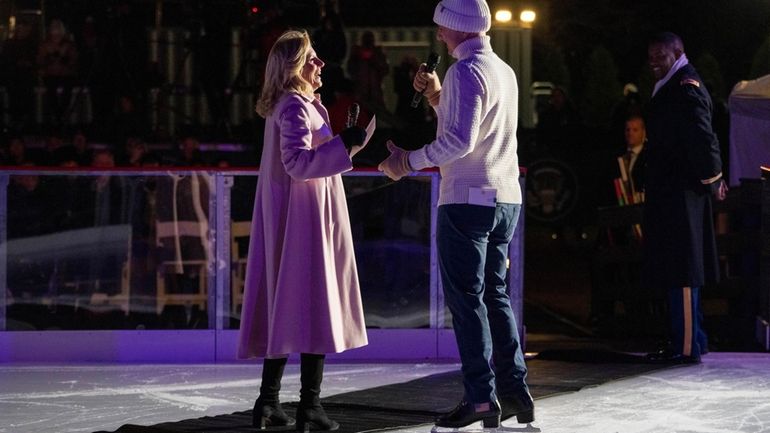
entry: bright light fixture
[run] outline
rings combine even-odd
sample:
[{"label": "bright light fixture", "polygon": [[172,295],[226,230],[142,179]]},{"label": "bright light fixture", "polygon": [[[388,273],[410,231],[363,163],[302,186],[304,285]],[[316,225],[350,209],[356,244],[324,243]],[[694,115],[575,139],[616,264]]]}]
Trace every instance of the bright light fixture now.
[{"label": "bright light fixture", "polygon": [[495,20],[498,22],[502,23],[506,23],[511,21],[513,16],[511,11],[509,10],[503,9],[495,12]]},{"label": "bright light fixture", "polygon": [[530,23],[534,22],[536,18],[536,13],[532,10],[523,10],[520,15],[520,20],[525,23]]}]

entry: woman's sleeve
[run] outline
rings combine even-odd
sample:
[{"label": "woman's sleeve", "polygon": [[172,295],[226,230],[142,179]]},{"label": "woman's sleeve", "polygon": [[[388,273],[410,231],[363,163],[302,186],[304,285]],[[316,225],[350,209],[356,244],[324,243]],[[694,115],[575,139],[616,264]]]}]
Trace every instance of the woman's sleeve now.
[{"label": "woman's sleeve", "polygon": [[314,149],[311,144],[313,134],[312,123],[308,106],[299,100],[292,100],[283,107],[278,117],[280,132],[280,141],[281,159],[287,174],[296,180],[306,180],[330,176],[352,170],[352,162],[342,141],[338,135]]}]

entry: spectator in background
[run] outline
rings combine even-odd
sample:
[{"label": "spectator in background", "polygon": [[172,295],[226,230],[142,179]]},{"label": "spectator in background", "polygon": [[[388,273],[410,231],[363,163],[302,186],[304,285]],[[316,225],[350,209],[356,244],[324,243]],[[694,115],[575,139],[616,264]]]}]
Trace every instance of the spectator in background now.
[{"label": "spectator in background", "polygon": [[89,162],[93,159],[93,149],[91,149],[90,144],[84,132],[78,129],[72,137],[72,146],[74,150],[75,160],[79,166],[88,166]]},{"label": "spectator in background", "polygon": [[[127,206],[123,200],[123,196],[125,177],[106,172],[94,178],[93,177],[90,189],[93,195],[94,201],[93,209],[94,211],[93,226],[100,226],[124,223],[128,221],[127,210]],[[114,155],[110,150],[104,149],[100,149],[94,153],[91,166],[95,168],[110,169],[116,167]]]},{"label": "spectator in background", "polygon": [[349,75],[353,81],[356,98],[365,104],[370,105],[372,109],[385,107],[382,85],[384,77],[389,73],[389,67],[386,55],[380,46],[376,46],[374,34],[370,31],[365,31],[362,35],[360,44],[352,47],[347,67]]},{"label": "spectator in background", "polygon": [[[632,83],[627,83],[623,89],[623,99],[614,107],[611,119],[611,135],[612,145],[615,146],[625,137],[626,121],[633,116],[641,116],[643,112],[642,108],[641,99],[636,85]],[[625,151],[626,146],[623,146],[622,150]]]},{"label": "spectator in background", "polygon": [[[647,154],[645,147],[646,141],[646,131],[644,119],[639,115],[632,115],[625,123],[625,136],[624,151],[615,153],[602,168],[602,184],[599,189],[603,194],[599,199],[599,206],[618,206],[620,201],[619,193],[616,189],[616,181],[623,181],[620,166],[622,162],[628,180],[624,184],[628,198],[634,203],[643,203],[644,176]],[[621,261],[612,261],[592,269],[591,323],[601,331],[611,324],[609,320],[615,313],[616,290],[619,281],[623,284],[640,279],[638,263],[629,263]],[[597,247],[638,245],[641,240],[640,231],[635,231],[638,227],[628,226],[626,227],[608,227],[598,234]],[[651,305],[644,305],[638,302],[625,302],[624,307],[627,314],[633,314]]]},{"label": "spectator in background", "polygon": [[[10,182],[8,186],[8,198],[7,235],[9,239],[32,236],[37,236],[51,232],[51,222],[49,205],[51,197],[47,192],[43,183],[38,175],[31,172],[27,174],[16,175],[10,176]],[[33,164],[25,163],[24,166]]]},{"label": "spectator in background", "polygon": [[47,109],[51,120],[54,124],[61,124],[66,110],[69,104],[71,91],[77,79],[78,51],[68,34],[62,20],[54,19],[49,23],[47,35],[39,47],[37,57],[37,63],[40,75],[46,88]]},{"label": "spectator in background", "polygon": [[182,140],[179,146],[179,151],[176,160],[176,164],[182,166],[201,166],[206,164],[204,159],[200,150],[200,144],[197,138],[191,135],[187,135]]},{"label": "spectator in background", "polygon": [[12,124],[21,127],[29,122],[32,115],[33,99],[32,90],[35,84],[36,70],[36,60],[38,41],[30,24],[19,20],[10,38],[4,42],[0,50],[0,84],[5,86],[8,93],[9,109]]},{"label": "spectator in background", "polygon": [[[78,131],[73,135],[71,144],[60,146],[54,150],[52,159],[49,165],[64,165],[69,167],[74,166],[80,166],[84,167],[89,165],[93,157],[93,150],[89,148],[89,144],[85,135],[82,131]],[[53,138],[48,138],[56,147],[57,140]],[[64,164],[66,161],[68,164]]]},{"label": "spectator in background", "polygon": [[38,165],[45,166],[56,166],[60,165],[61,160],[66,158],[65,157],[66,150],[63,144],[63,141],[60,135],[57,131],[52,130],[46,135],[44,147],[37,160]]},{"label": "spectator in background", "polygon": [[25,140],[21,137],[11,137],[8,146],[7,153],[3,162],[5,165],[14,166],[31,165],[33,163],[27,154]]},{"label": "spectator in background", "polygon": [[647,141],[645,123],[643,117],[639,114],[630,116],[625,123],[625,151],[621,156],[624,162],[629,184],[633,193],[642,193],[644,190],[644,174],[646,163],[646,152],[645,145]]},{"label": "spectator in background", "polygon": [[149,151],[147,144],[139,138],[131,137],[126,141],[126,156],[125,165],[133,167],[142,167],[146,162],[145,156],[146,157]]}]

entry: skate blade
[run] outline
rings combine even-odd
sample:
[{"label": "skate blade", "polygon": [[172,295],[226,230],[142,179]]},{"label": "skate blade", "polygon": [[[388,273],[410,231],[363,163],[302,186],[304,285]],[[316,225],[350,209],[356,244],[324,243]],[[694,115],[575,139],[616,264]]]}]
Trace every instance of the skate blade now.
[{"label": "skate blade", "polygon": [[521,424],[516,424],[516,426],[506,426],[502,424],[498,427],[494,428],[484,428],[481,421],[466,426],[456,428],[450,427],[445,427],[433,426],[430,433],[536,433],[541,432],[540,428],[533,426],[530,422],[525,426]]}]

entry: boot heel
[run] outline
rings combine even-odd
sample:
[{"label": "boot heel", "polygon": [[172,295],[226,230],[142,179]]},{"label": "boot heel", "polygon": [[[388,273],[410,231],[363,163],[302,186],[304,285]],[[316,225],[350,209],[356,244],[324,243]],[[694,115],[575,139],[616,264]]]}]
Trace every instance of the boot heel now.
[{"label": "boot heel", "polygon": [[499,428],[500,424],[500,416],[499,414],[494,416],[483,418],[482,421],[483,428]]},{"label": "boot heel", "polygon": [[527,424],[533,422],[535,418],[534,417],[534,409],[518,413],[516,416],[518,423],[525,424]]}]

